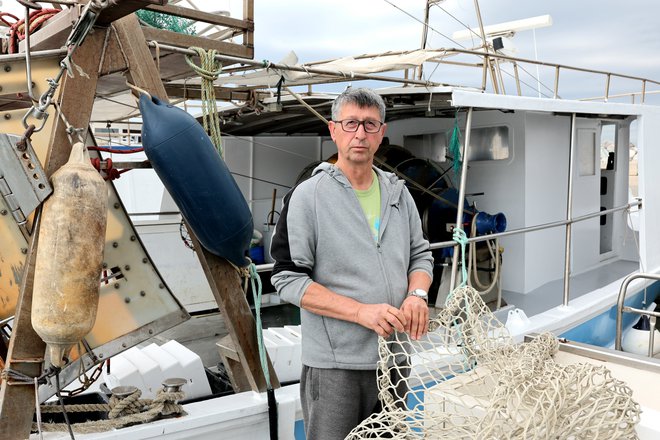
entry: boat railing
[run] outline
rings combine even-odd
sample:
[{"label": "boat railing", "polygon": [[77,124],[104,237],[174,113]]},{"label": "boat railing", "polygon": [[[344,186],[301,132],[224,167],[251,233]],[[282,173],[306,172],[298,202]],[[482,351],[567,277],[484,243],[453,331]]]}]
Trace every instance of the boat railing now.
[{"label": "boat railing", "polygon": [[[503,232],[471,237],[467,239],[467,243],[473,243],[497,239],[504,237],[523,234],[558,227],[566,226],[616,212],[628,210],[634,207],[641,207],[642,201],[638,198],[636,201],[606,210],[599,211],[583,215],[569,219],[525,227],[511,230]],[[449,241],[430,243],[430,249],[432,250],[457,246],[454,240]],[[273,262],[265,264],[256,265],[257,272],[264,272],[271,271],[274,266]],[[501,289],[498,289],[497,300],[497,305],[501,304]],[[568,305],[569,299],[567,296],[564,301],[564,305]],[[566,247],[570,250],[570,242],[566,242]],[[565,277],[570,275],[570,273],[565,273]],[[657,277],[660,281],[660,276]]]},{"label": "boat railing", "polygon": [[643,316],[649,316],[650,324],[648,356],[653,358],[656,319],[660,317],[660,312],[635,308],[629,306],[625,306],[625,300],[627,293],[629,284],[636,279],[646,279],[660,281],[660,274],[642,273],[634,273],[627,276],[622,283],[618,296],[617,303],[616,330],[615,349],[622,352],[623,313],[631,313]]},{"label": "boat railing", "polygon": [[[604,95],[600,97],[589,98],[589,100],[602,100],[606,102],[611,98],[617,97],[641,95],[641,102],[644,103],[647,94],[657,92],[647,92],[647,85],[652,84],[658,86],[660,82],[642,77],[599,70],[529,59],[509,56],[500,53],[454,48],[446,49],[446,55],[457,54],[464,54],[475,55],[483,58],[485,62],[480,65],[472,65],[483,69],[481,89],[485,91],[487,83],[487,69],[491,66],[491,77],[494,92],[498,94],[506,94],[499,62],[504,61],[513,63],[513,74],[518,97],[522,95],[520,75],[518,69],[518,64],[522,63],[537,66],[554,68],[554,84],[552,90],[554,99],[560,98],[559,90],[560,76],[560,71],[570,71],[601,75],[604,79]],[[640,83],[640,91],[611,95],[611,83],[614,78],[637,81]],[[490,63],[490,59],[495,59],[494,65]],[[442,64],[442,59],[436,61]]]},{"label": "boat railing", "polygon": [[[556,100],[561,98],[559,88],[561,71],[579,72],[604,76],[604,96],[597,98],[591,97],[585,99],[606,101],[615,97],[640,95],[643,104],[647,95],[659,92],[646,90],[649,85],[660,86],[660,81],[642,77],[530,59],[509,56],[493,51],[474,50],[457,48],[433,49],[439,55],[428,59],[424,62],[481,69],[481,90],[486,91],[489,71],[494,94],[506,94],[505,85],[501,62],[511,62],[513,66],[513,74],[505,73],[514,77],[517,96],[523,96],[521,84],[525,84],[520,77],[518,68],[521,64],[550,68],[554,70],[554,84],[552,88],[545,86]],[[299,72],[308,74],[305,78],[298,79],[290,83],[291,86],[307,85],[311,94],[311,86],[319,82],[315,75],[330,77],[329,81],[348,82],[359,80],[373,80],[414,86],[433,87],[439,86],[466,87],[466,84],[458,85],[439,81],[416,79],[411,71],[420,66],[403,68],[393,60],[392,68],[382,68],[379,72],[403,72],[403,78],[400,74],[394,76],[343,70],[331,64],[326,65],[330,60],[293,65],[262,60],[261,61],[222,54],[217,54],[214,59],[228,66],[222,72],[228,75],[234,75],[236,68],[231,66],[240,65],[243,71],[251,69],[257,70],[264,69],[277,72]],[[612,94],[612,79],[632,80],[640,83],[639,90],[626,93]],[[352,57],[356,60],[376,59],[388,56],[404,55],[413,51],[393,51],[379,54],[364,54]],[[194,51],[166,44],[158,44],[160,51],[190,55],[195,55]],[[451,58],[461,55],[473,55],[481,58],[484,62],[457,61]],[[535,78],[539,85],[541,78]],[[155,42],[149,45],[155,48]],[[241,79],[241,74],[235,76]],[[238,90],[233,88],[225,90]]]},{"label": "boat railing", "polygon": [[[521,234],[557,227],[563,226],[584,221],[612,213],[629,209],[635,207],[640,207],[642,203],[641,199],[637,201],[606,210],[598,211],[569,219],[546,223],[507,231],[499,233],[489,234],[467,238],[468,243],[485,241],[508,236]],[[430,247],[432,250],[456,246],[456,241],[452,241],[436,242],[431,244]]]}]

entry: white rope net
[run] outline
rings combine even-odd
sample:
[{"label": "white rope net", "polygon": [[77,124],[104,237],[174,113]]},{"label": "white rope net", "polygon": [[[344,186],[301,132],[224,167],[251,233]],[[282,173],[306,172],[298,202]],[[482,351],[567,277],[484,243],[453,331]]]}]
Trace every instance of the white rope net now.
[{"label": "white rope net", "polygon": [[411,341],[402,333],[390,341],[380,338],[379,347],[380,355],[378,378],[383,410],[364,421],[347,436],[347,440],[375,438],[414,439],[582,439],[636,439],[635,426],[639,419],[640,407],[632,398],[632,390],[622,382],[612,377],[608,368],[588,364],[560,365],[552,358],[558,349],[558,341],[547,332],[529,343],[515,345],[504,325],[498,321],[473,288],[466,286],[455,289],[438,317],[430,322],[429,334],[418,341]]}]

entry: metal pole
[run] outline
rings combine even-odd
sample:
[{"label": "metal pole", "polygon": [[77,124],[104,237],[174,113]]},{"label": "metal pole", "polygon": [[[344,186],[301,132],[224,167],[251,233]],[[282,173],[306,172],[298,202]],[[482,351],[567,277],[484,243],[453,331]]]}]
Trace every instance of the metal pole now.
[{"label": "metal pole", "polygon": [[[462,161],[461,178],[460,182],[456,221],[456,227],[462,227],[463,208],[466,189],[466,182],[468,166],[468,157],[470,137],[472,121],[473,108],[469,107],[467,115],[465,133],[465,142],[462,154]],[[452,261],[452,265],[450,283],[450,293],[454,288],[456,283],[456,279],[458,263],[458,259],[460,251],[460,246],[455,245]]]},{"label": "metal pole", "polygon": [[478,0],[474,0],[475,10],[477,17],[481,36],[482,40],[482,46],[484,50],[484,67],[483,90],[486,91],[486,75],[485,70],[490,71],[493,88],[496,94],[499,94],[498,85],[497,81],[495,77],[495,73],[489,56],[489,50],[487,42],[482,19],[479,5]]},{"label": "metal pole", "polygon": [[[355,80],[372,80],[428,86],[452,86],[450,84],[419,80],[398,78],[379,75],[367,74],[363,74],[355,72],[346,72],[341,70],[292,65],[270,62],[266,60],[261,61],[225,55],[216,55],[214,59],[226,64],[241,64],[251,66],[255,68],[262,68],[325,75],[343,79],[347,81]],[[159,44],[160,50],[187,55],[197,56],[197,53],[192,50],[163,44]],[[155,42],[149,42],[148,47],[155,47]]]},{"label": "metal pole", "polygon": [[[655,280],[660,282],[660,275],[656,274],[640,273],[635,273],[627,276],[622,283],[619,292],[617,302],[616,331],[615,346],[615,350],[621,351],[622,331],[622,320],[623,316],[625,299],[627,292],[628,285],[634,280],[640,278]],[[651,314],[656,312],[642,311],[644,313]],[[654,331],[652,327],[650,331]]]},{"label": "metal pole", "polygon": [[518,67],[517,62],[514,61],[513,64],[514,73],[517,91],[518,96],[522,96],[521,91],[520,81]]},{"label": "metal pole", "polygon": [[645,103],[646,89],[646,80],[643,80],[642,83],[642,90],[641,94],[642,98],[642,104]]},{"label": "metal pole", "polygon": [[559,79],[559,75],[560,67],[558,66],[556,66],[555,70],[555,74],[554,93],[554,99],[557,99],[559,95],[558,94]]},{"label": "metal pole", "polygon": [[567,200],[567,221],[565,239],[565,261],[564,272],[563,295],[563,305],[567,306],[569,302],[570,267],[571,247],[571,241],[572,223],[569,222],[572,220],[572,206],[573,184],[574,162],[576,139],[576,114],[573,112],[571,119],[571,134],[569,152],[569,160]]},{"label": "metal pole", "polygon": [[499,80],[500,88],[502,94],[506,95],[502,72],[501,71],[501,67],[498,59],[496,58],[495,57],[496,76],[497,76]]},{"label": "metal pole", "polygon": [[606,77],[605,100],[604,98],[605,102],[607,102],[609,98],[610,83],[611,79],[611,74],[608,74]]},{"label": "metal pole", "polygon": [[[424,24],[423,28],[421,44],[421,48],[423,51],[426,47],[428,34],[429,25],[428,27],[429,22],[430,6],[431,8],[430,0],[427,0],[425,7]],[[423,70],[423,63],[418,66],[417,80],[422,80]]]},{"label": "metal pole", "polygon": [[651,315],[649,319],[650,321],[649,343],[648,352],[648,357],[653,357],[654,355],[654,343],[656,324],[657,319],[656,316]]},{"label": "metal pole", "polygon": [[[36,97],[33,94],[32,80],[31,73],[31,64],[30,41],[30,7],[27,5],[25,5],[25,20],[24,24],[25,36],[25,54],[27,85],[28,95],[33,103],[38,101]],[[41,5],[36,4],[32,4],[37,10],[41,9]]]}]

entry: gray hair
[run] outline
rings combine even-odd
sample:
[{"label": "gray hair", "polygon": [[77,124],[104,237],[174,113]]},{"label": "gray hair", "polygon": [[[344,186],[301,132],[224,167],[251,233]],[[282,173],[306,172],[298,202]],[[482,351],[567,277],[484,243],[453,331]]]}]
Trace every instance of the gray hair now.
[{"label": "gray hair", "polygon": [[336,98],[333,103],[331,112],[332,120],[338,120],[339,117],[344,104],[353,104],[361,108],[377,108],[380,114],[381,122],[385,122],[385,104],[381,96],[369,88],[348,88]]}]

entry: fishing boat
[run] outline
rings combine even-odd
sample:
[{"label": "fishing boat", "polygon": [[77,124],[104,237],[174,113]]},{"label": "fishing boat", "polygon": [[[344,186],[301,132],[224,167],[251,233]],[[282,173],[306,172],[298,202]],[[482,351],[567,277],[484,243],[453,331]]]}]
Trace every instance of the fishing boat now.
[{"label": "fishing boat", "polygon": [[[54,36],[68,34],[72,17],[82,23],[90,8],[70,7],[33,37],[32,52],[0,56],[10,80],[1,93],[25,95],[2,112],[2,171],[8,182],[1,203],[0,315],[4,334],[2,360],[14,376],[3,375],[0,426],[16,434],[32,423],[35,391],[41,404],[64,392],[108,399],[105,391],[116,386],[139,385],[144,395],[155,398],[161,381],[175,374],[184,378],[179,385],[188,395],[177,416],[75,436],[79,438],[268,438],[304,438],[297,380],[300,369],[300,330],[296,317],[269,286],[269,242],[284,194],[337,151],[326,130],[332,102],[343,87],[370,80],[387,105],[387,138],[377,155],[375,164],[405,180],[416,202],[436,262],[430,303],[438,313],[462,279],[461,270],[515,341],[522,343],[526,336],[549,331],[560,338],[558,359],[604,364],[629,386],[643,411],[636,429],[639,438],[658,438],[658,403],[648,386],[660,373],[655,339],[660,273],[660,232],[654,225],[660,202],[654,171],[660,158],[654,147],[660,120],[658,107],[647,102],[660,82],[641,77],[540,61],[506,54],[507,36],[528,24],[475,28],[476,48],[451,47],[368,54],[301,64],[293,53],[281,62],[252,61],[252,1],[247,1],[243,21],[153,4],[148,9],[205,21],[226,28],[224,35],[244,34],[243,44],[205,42],[224,66],[211,86],[185,72],[185,56],[199,56],[190,37],[140,27],[130,13],[149,2],[125,2],[96,11],[95,24],[110,26],[87,36],[85,43],[64,41],[83,55],[73,60],[85,70],[96,69],[99,76],[67,78],[60,61],[70,54],[52,47]],[[25,381],[42,375],[44,345],[21,316],[29,315],[30,278],[34,276],[35,240],[41,202],[48,197],[48,178],[66,159],[63,147],[92,121],[86,144],[106,181],[108,216],[97,316],[93,327],[57,375],[37,385]],[[174,193],[167,190],[141,150],[141,123],[123,74],[127,72],[136,87],[160,97],[202,98],[201,90],[232,104],[218,110],[224,160],[250,210],[255,229],[249,252],[264,285],[262,297],[248,295],[258,323],[266,313],[279,317],[278,324],[259,332],[236,273],[225,261],[207,250],[184,221]],[[217,329],[193,352],[177,342],[177,328],[200,322],[215,314],[223,318],[228,336],[221,339]],[[603,85],[603,97],[564,98],[561,86],[576,71]],[[538,66],[551,72],[552,83],[543,94],[518,74]],[[421,71],[432,66],[458,69],[465,82],[422,79]],[[457,226],[468,234],[465,253],[451,236]],[[271,365],[260,363],[258,353],[267,347]],[[42,438],[69,438],[69,432],[49,432]],[[626,80],[630,90],[614,90],[616,80]],[[26,120],[35,122],[39,129],[26,135]],[[17,152],[15,145],[27,137],[30,147]],[[634,346],[635,354],[619,351]],[[231,385],[220,391],[222,379]]]}]

